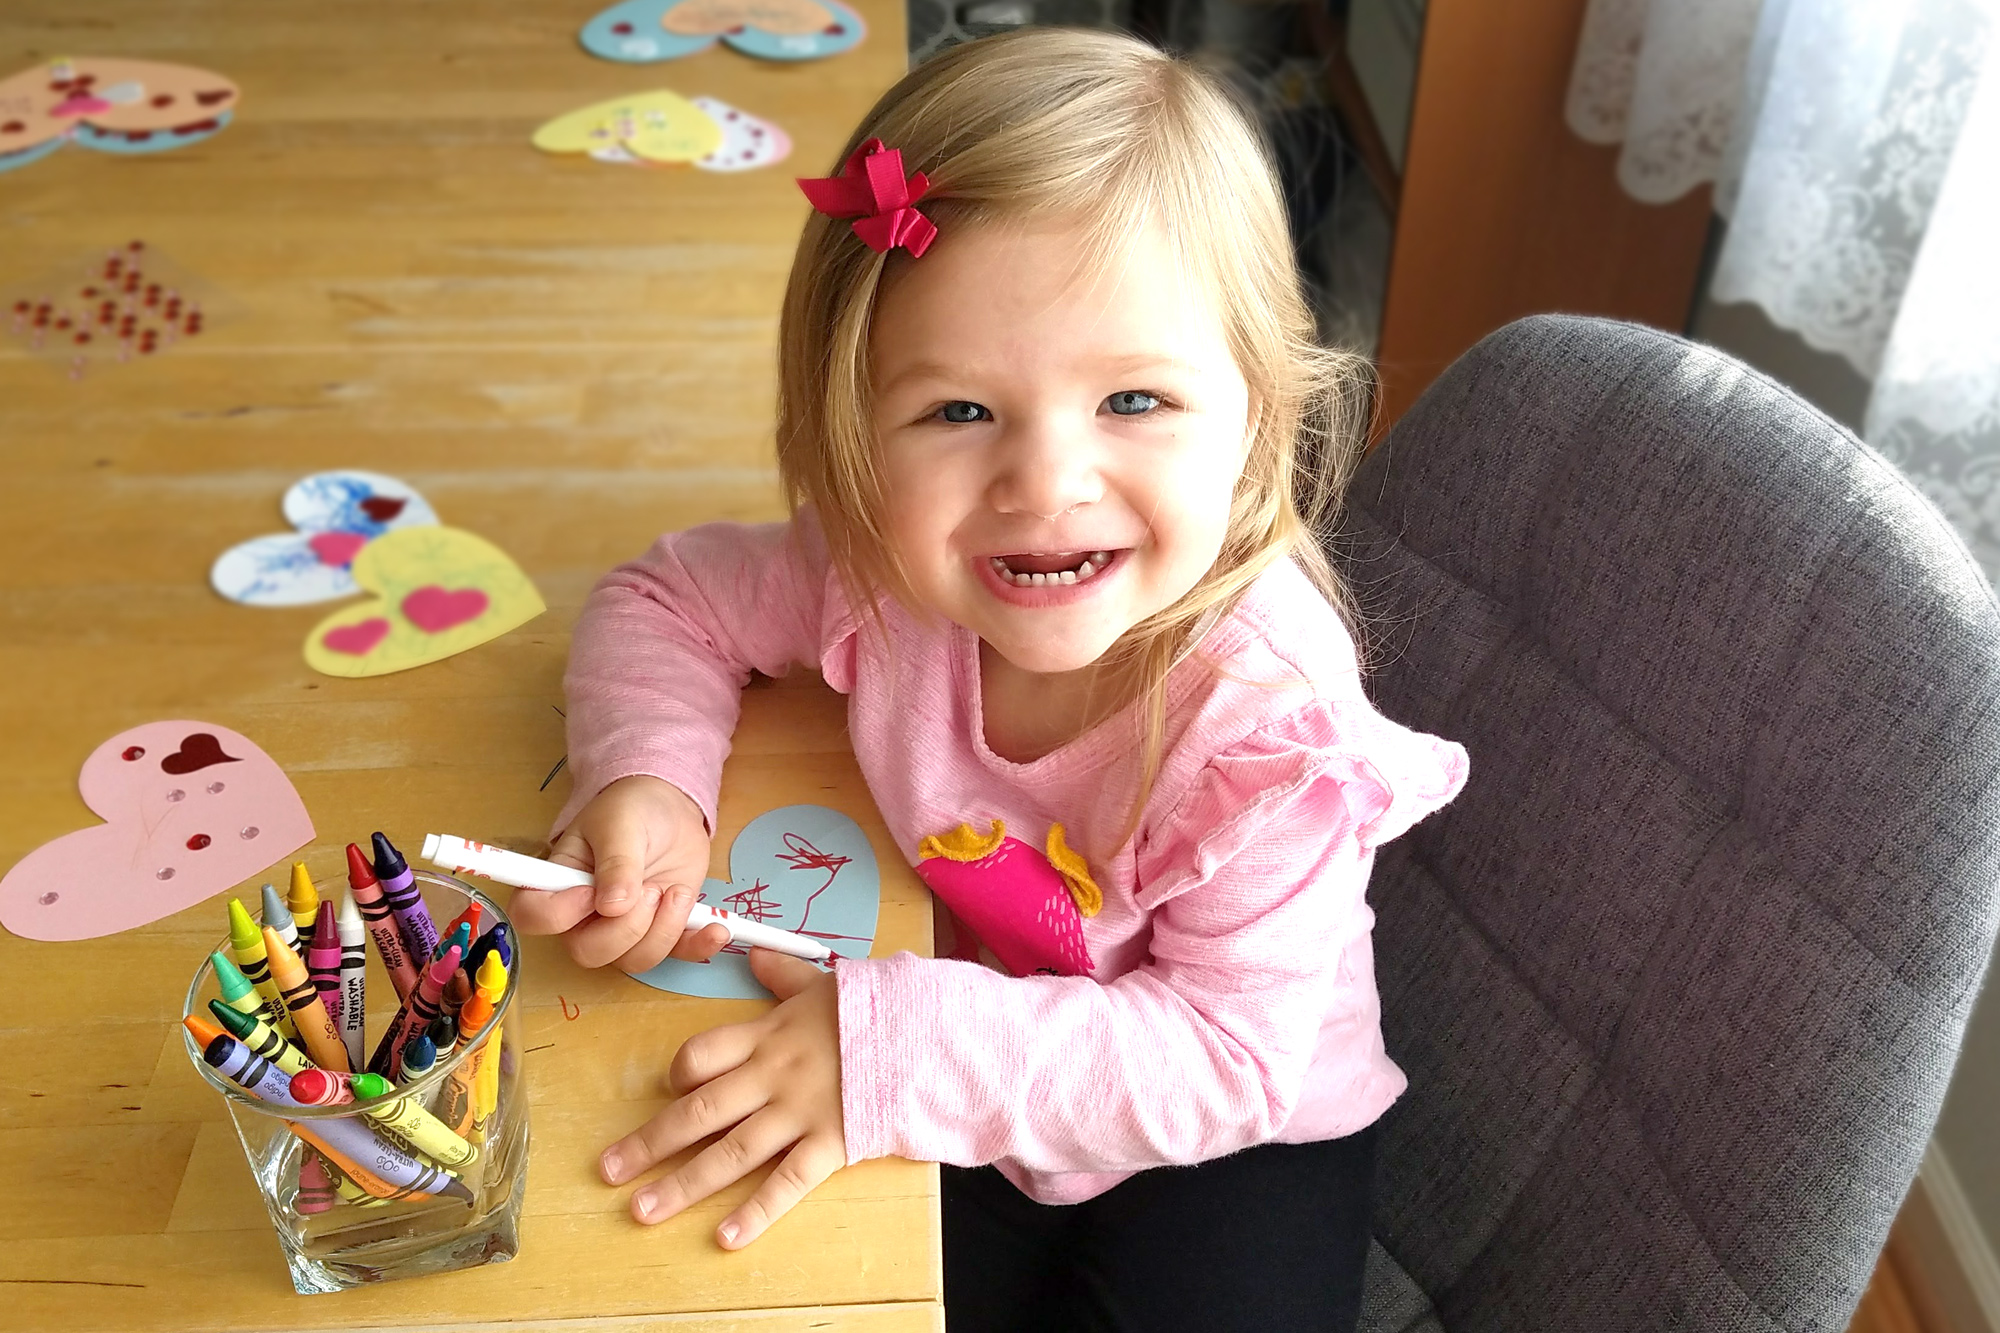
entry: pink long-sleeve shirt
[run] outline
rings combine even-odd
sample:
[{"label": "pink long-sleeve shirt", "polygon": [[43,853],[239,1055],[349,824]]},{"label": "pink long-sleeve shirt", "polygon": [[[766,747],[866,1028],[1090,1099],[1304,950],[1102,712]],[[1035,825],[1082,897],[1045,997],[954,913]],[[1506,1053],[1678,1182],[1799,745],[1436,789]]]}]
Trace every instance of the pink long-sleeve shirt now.
[{"label": "pink long-sleeve shirt", "polygon": [[[612,780],[647,773],[680,786],[714,823],[720,778],[748,675],[810,663],[847,698],[857,760],[899,849],[954,912],[957,952],[986,962],[909,955],[844,961],[837,968],[843,1108],[849,1162],[891,1154],[963,1165],[994,1164],[1041,1202],[1081,1202],[1143,1168],[1211,1159],[1259,1142],[1309,1142],[1348,1135],[1378,1119],[1407,1083],[1382,1046],[1365,891],[1376,848],[1454,797],[1467,773],[1463,748],[1384,719],[1362,694],[1353,644],[1336,614],[1288,560],[1264,573],[1168,680],[1165,755],[1133,836],[1120,842],[1140,779],[1136,707],[1032,763],[1008,762],[984,743],[976,635],[883,599],[881,629],[848,602],[810,513],[783,525],[714,524],[670,535],[599,583],[578,624],[566,679],[573,792],[555,829]],[[990,843],[999,819],[1007,841],[989,856],[939,857],[925,839],[968,825]],[[1101,894],[1101,911],[1050,863],[1051,825]]]}]

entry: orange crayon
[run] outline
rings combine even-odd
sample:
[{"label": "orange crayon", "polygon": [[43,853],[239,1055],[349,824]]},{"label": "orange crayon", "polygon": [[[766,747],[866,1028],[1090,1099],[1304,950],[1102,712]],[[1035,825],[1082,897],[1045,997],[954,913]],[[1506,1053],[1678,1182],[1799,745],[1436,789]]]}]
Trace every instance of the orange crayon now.
[{"label": "orange crayon", "polygon": [[347,1052],[338,1027],[329,1016],[305,967],[272,927],[266,925],[262,931],[273,980],[279,987],[301,1039],[313,1061],[324,1069],[346,1072],[349,1068]]}]

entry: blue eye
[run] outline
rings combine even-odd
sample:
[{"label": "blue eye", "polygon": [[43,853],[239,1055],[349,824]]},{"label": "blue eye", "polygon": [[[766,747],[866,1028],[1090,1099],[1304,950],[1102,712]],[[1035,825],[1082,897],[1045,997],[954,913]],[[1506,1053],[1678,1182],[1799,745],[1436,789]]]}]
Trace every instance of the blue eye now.
[{"label": "blue eye", "polygon": [[1139,391],[1122,391],[1111,395],[1105,400],[1105,404],[1113,414],[1128,416],[1143,415],[1159,406],[1159,399],[1154,395]]},{"label": "blue eye", "polygon": [[981,404],[959,400],[947,403],[940,410],[939,414],[944,421],[955,424],[969,424],[991,418],[991,414]]}]

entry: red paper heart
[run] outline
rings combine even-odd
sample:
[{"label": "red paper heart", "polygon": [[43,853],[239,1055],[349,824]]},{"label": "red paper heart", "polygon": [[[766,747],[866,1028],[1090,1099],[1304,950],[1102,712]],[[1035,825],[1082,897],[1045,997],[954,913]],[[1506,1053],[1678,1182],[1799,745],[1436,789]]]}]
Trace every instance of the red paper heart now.
[{"label": "red paper heart", "polygon": [[391,625],[385,618],[375,617],[350,625],[337,627],[327,632],[322,641],[330,651],[356,656],[366,655],[390,633]]},{"label": "red paper heart", "polygon": [[489,600],[485,592],[476,588],[449,590],[437,585],[427,585],[408,594],[401,604],[401,611],[411,623],[428,633],[437,633],[475,619],[488,609]]},{"label": "red paper heart", "polygon": [[367,542],[368,538],[362,534],[345,532],[325,532],[315,534],[309,538],[307,544],[325,565],[343,567],[351,564],[355,556]]},{"label": "red paper heart", "polygon": [[160,765],[163,772],[173,775],[184,775],[218,764],[240,761],[224,752],[217,738],[213,734],[202,732],[187,735],[176,752],[163,758]]},{"label": "red paper heart", "polygon": [[407,502],[404,498],[384,496],[370,496],[360,502],[359,506],[370,518],[379,523],[387,523],[401,513]]}]

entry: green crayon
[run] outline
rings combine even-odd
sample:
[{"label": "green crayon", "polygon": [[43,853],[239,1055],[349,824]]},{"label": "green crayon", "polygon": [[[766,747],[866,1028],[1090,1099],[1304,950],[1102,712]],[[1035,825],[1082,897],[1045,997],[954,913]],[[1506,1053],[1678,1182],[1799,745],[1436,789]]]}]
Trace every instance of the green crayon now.
[{"label": "green crayon", "polygon": [[221,950],[210,955],[223,1002],[240,1013],[261,1019],[276,1027],[277,1015],[241,971]]},{"label": "green crayon", "polygon": [[271,1025],[256,1017],[240,1013],[219,1000],[210,1000],[210,1010],[225,1030],[249,1046],[255,1054],[269,1061],[288,1076],[314,1066],[301,1051],[279,1035]]},{"label": "green crayon", "polygon": [[281,993],[269,971],[267,949],[260,929],[238,899],[232,898],[228,905],[229,926],[231,949],[239,968],[277,1014],[279,1021],[274,1025],[280,1036],[289,1040],[298,1035]]}]

